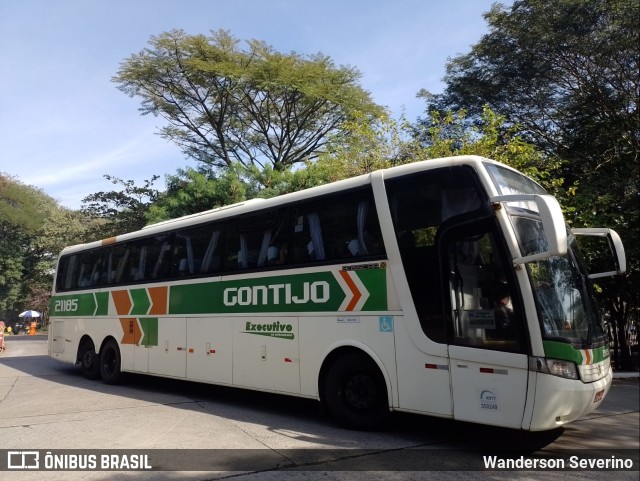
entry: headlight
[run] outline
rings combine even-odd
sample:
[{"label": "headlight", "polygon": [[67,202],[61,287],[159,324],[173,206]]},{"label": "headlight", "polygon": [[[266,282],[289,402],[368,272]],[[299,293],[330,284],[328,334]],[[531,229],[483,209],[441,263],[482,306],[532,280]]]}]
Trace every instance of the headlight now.
[{"label": "headlight", "polygon": [[549,374],[569,379],[578,379],[578,372],[575,363],[571,361],[544,358],[540,357],[529,357],[529,369],[535,371]]}]

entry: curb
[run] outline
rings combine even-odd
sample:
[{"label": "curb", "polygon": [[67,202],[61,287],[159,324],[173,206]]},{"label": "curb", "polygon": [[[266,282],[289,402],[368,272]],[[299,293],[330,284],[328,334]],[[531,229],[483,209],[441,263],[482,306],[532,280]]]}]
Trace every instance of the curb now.
[{"label": "curb", "polygon": [[640,372],[614,372],[613,374],[613,378],[616,379],[623,379],[640,378]]}]

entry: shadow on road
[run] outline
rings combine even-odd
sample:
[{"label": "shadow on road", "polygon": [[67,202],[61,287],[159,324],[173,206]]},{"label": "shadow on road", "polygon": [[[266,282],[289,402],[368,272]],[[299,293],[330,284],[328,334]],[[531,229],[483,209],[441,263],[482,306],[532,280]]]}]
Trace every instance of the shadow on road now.
[{"label": "shadow on road", "polygon": [[351,431],[337,427],[316,401],[275,394],[180,380],[133,374],[126,374],[121,384],[113,386],[85,379],[77,366],[57,362],[44,355],[0,358],[0,365],[23,374],[78,389],[118,396],[138,401],[207,413],[225,418],[234,422],[263,424],[268,417],[270,430],[293,437],[298,441],[335,446],[342,448],[358,448],[364,439],[374,443],[378,436],[402,441],[406,445],[423,448],[448,446],[458,450],[476,450],[481,449],[516,450],[520,452],[536,452],[555,442],[564,432],[564,428],[540,433],[530,433],[425,416],[394,412],[384,433],[366,433]]}]

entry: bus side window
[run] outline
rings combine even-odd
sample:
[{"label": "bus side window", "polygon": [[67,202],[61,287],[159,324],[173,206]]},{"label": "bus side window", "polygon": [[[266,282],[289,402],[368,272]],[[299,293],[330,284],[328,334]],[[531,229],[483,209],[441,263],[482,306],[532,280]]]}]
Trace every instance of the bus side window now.
[{"label": "bus side window", "polygon": [[353,258],[384,255],[384,247],[378,218],[371,190],[359,190],[331,196],[323,197],[296,208],[294,215],[294,263],[319,262],[327,260],[352,260]]},{"label": "bus side window", "polygon": [[226,251],[224,271],[229,272],[248,269],[265,268],[276,264],[275,260],[280,258],[280,249],[284,246],[282,254],[286,251],[286,233],[282,229],[286,215],[285,209],[272,209],[243,216],[234,221],[228,223],[226,231]]},{"label": "bus side window", "polygon": [[268,239],[265,235],[265,241],[268,241],[264,259],[262,258],[263,254],[262,250],[260,257],[263,265],[270,266],[283,266],[288,264],[292,261],[289,256],[289,239],[288,220],[284,213],[272,229]]},{"label": "bus side window", "polygon": [[75,270],[77,263],[78,257],[77,253],[63,257],[60,261],[60,264],[57,275],[57,289],[61,291],[72,289],[76,277]]},{"label": "bus side window", "polygon": [[81,253],[78,257],[78,264],[76,276],[71,287],[85,288],[92,287],[96,281],[94,277],[100,261],[100,251],[96,249],[95,249]]},{"label": "bus side window", "polygon": [[313,206],[310,210],[308,206],[305,208],[297,209],[294,216],[293,237],[293,263],[302,264],[317,261],[321,261],[325,259],[324,244],[320,215]]},{"label": "bus side window", "polygon": [[221,268],[221,257],[220,253],[221,249],[220,247],[221,243],[221,231],[218,229],[207,231],[207,233],[210,233],[209,240],[203,254],[200,266],[200,273],[210,273],[219,272]]},{"label": "bus side window", "polygon": [[188,265],[187,240],[188,236],[182,232],[178,232],[175,236],[171,253],[171,277],[173,278],[186,275],[188,271]]},{"label": "bus side window", "polygon": [[61,291],[70,290],[73,284],[73,276],[77,258],[77,254],[64,256],[60,259],[57,273],[56,282],[56,290]]},{"label": "bus side window", "polygon": [[224,237],[221,230],[221,225],[209,223],[174,232],[171,250],[167,255],[167,260],[171,266],[168,275],[172,277],[198,276],[209,273],[220,272],[222,265],[222,250]]},{"label": "bus side window", "polygon": [[117,246],[116,250],[116,256],[115,271],[112,275],[111,282],[116,284],[122,282],[126,279],[125,275],[125,271],[127,267],[130,250],[126,245],[122,244]]},{"label": "bus side window", "polygon": [[153,261],[155,256],[155,262],[153,265],[153,271],[151,277],[153,279],[166,279],[169,275],[171,258],[170,260],[171,242],[168,235],[162,242],[159,248],[156,252],[151,254],[150,260]]}]

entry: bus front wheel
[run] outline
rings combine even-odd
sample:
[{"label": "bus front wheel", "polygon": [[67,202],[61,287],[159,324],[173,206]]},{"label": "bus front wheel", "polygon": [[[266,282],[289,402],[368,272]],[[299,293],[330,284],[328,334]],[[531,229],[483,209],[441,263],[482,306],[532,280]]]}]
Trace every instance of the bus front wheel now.
[{"label": "bus front wheel", "polygon": [[121,358],[119,348],[116,342],[112,339],[109,339],[104,345],[101,350],[100,357],[100,374],[103,380],[107,384],[116,384],[120,381],[121,375]]},{"label": "bus front wheel", "polygon": [[341,424],[353,429],[373,430],[383,427],[389,415],[389,411],[386,385],[383,377],[376,364],[367,356],[357,353],[349,353],[337,359],[330,367],[325,378],[324,387],[324,395],[327,407],[334,418]]}]

